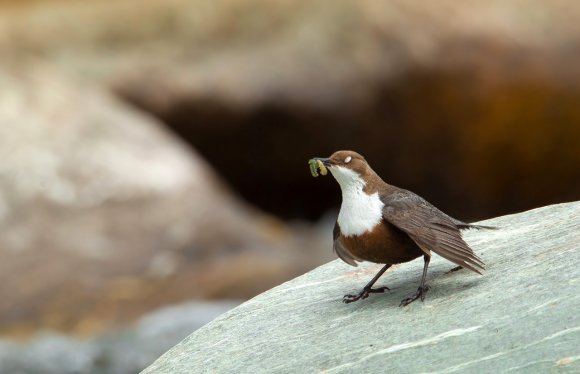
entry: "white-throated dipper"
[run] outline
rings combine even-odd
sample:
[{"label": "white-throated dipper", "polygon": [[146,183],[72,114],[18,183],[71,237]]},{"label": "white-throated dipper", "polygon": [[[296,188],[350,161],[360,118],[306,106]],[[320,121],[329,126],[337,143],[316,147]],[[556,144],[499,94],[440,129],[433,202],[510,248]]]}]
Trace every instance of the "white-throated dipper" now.
[{"label": "white-throated dipper", "polygon": [[343,261],[353,266],[357,266],[357,261],[368,261],[385,265],[365,287],[357,295],[344,295],[343,302],[348,303],[367,298],[370,293],[382,293],[389,287],[371,288],[380,276],[392,265],[410,261],[421,256],[425,259],[420,286],[413,295],[402,300],[400,306],[406,306],[419,298],[423,301],[428,288],[425,282],[432,251],[433,252],[462,267],[481,274],[484,269],[484,263],[472,250],[462,238],[459,230],[471,228],[493,228],[491,227],[469,224],[450,217],[413,192],[387,184],[373,171],[362,155],[352,151],[345,150],[335,152],[328,158],[312,158],[313,162],[328,168],[342,189],[342,203],[333,233],[333,249]]}]

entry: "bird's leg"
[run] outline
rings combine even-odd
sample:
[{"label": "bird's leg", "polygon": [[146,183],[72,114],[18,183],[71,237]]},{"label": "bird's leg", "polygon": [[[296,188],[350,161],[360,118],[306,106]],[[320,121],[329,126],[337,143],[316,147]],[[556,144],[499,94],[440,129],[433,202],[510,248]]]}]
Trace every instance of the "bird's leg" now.
[{"label": "bird's leg", "polygon": [[430,261],[430,255],[424,255],[424,267],[421,281],[420,285],[415,294],[410,297],[403,299],[400,304],[400,307],[406,306],[419,298],[424,302],[426,292],[429,290],[429,286],[425,284],[428,266]]},{"label": "bird's leg", "polygon": [[391,267],[391,264],[386,264],[361,291],[361,292],[356,295],[346,295],[342,298],[344,303],[350,303],[356,301],[360,299],[364,299],[368,297],[370,293],[382,293],[386,290],[389,290],[389,288],[385,286],[384,287],[376,288],[375,289],[371,288],[373,285],[388,268]]}]

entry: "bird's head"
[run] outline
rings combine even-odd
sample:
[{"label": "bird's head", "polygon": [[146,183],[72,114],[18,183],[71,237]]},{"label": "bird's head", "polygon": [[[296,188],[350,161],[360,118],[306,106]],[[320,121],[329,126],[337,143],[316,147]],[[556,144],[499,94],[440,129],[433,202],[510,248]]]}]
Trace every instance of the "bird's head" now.
[{"label": "bird's head", "polygon": [[349,188],[358,185],[364,186],[369,177],[376,175],[362,155],[350,150],[341,150],[334,153],[329,158],[322,158],[316,157],[315,160],[320,160],[324,165],[329,170],[340,185],[342,189]]}]

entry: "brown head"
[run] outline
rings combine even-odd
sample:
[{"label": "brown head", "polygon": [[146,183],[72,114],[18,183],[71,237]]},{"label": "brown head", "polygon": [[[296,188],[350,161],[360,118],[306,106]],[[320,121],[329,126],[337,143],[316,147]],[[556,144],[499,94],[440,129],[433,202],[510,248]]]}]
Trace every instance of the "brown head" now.
[{"label": "brown head", "polygon": [[314,158],[321,161],[329,170],[340,185],[342,189],[350,187],[352,185],[366,185],[380,179],[377,175],[371,168],[363,156],[356,152],[348,150],[341,150],[334,153],[328,158]]}]

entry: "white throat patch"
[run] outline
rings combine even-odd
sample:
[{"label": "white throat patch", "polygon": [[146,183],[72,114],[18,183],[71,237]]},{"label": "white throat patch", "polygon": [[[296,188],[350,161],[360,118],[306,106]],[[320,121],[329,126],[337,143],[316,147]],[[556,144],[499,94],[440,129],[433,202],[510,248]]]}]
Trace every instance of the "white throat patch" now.
[{"label": "white throat patch", "polygon": [[338,166],[328,168],[341,187],[342,193],[342,202],[338,218],[338,224],[343,235],[347,236],[360,235],[373,229],[382,219],[382,210],[384,206],[377,193],[370,195],[366,194],[363,190],[366,184],[359,174],[347,168]]}]

